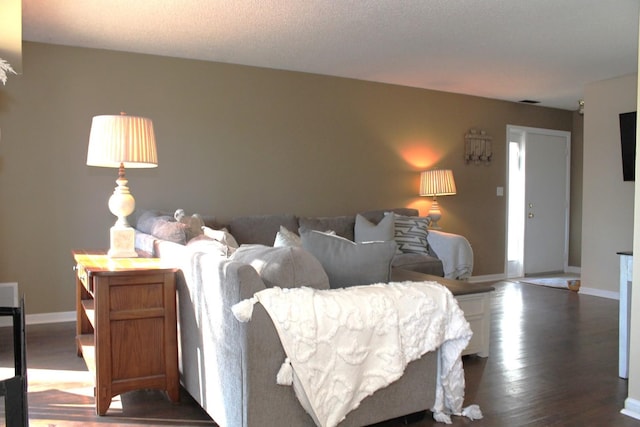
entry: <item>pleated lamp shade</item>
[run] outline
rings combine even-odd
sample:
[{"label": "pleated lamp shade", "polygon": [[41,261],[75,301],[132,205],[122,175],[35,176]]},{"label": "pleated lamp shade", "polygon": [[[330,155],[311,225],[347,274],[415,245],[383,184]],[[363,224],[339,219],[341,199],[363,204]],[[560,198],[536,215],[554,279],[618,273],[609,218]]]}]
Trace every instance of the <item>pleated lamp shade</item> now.
[{"label": "pleated lamp shade", "polygon": [[431,196],[454,195],[456,194],[456,187],[452,171],[447,169],[437,169],[433,170],[423,171],[420,178],[420,196]]},{"label": "pleated lamp shade", "polygon": [[156,167],[158,163],[155,135],[152,121],[148,118],[124,115],[105,115],[95,116],[92,121],[87,158],[87,165],[94,166],[119,168],[122,164],[125,168],[149,168]]}]

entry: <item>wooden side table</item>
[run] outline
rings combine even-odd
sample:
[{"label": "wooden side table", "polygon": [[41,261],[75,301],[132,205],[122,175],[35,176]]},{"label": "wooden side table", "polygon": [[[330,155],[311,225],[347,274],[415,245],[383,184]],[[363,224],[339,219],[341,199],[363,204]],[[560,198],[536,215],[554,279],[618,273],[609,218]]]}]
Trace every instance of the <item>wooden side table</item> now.
[{"label": "wooden side table", "polygon": [[164,264],[158,258],[109,258],[105,252],[76,250],[72,252],[76,265],[77,355],[83,357],[89,369],[95,376],[96,413],[103,416],[107,411],[114,396],[128,391],[145,388],[166,390],[170,400],[176,403],[179,399],[179,384],[177,342],[175,268]]}]

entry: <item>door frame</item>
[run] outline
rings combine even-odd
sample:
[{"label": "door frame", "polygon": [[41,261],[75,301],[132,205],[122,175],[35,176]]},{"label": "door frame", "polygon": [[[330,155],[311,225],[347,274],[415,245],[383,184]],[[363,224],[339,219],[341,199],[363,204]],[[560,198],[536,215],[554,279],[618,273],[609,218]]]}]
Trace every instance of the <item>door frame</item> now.
[{"label": "door frame", "polygon": [[[507,183],[506,190],[505,239],[505,251],[504,270],[506,278],[517,277],[514,275],[510,275],[509,262],[509,236],[510,194],[513,189],[510,180],[510,157],[509,152],[512,133],[518,133],[522,135],[522,139],[520,142],[520,148],[524,147],[524,156],[526,156],[526,143],[527,133],[536,133],[551,136],[564,138],[566,142],[566,148],[567,152],[566,156],[565,197],[565,205],[563,263],[563,267],[564,273],[568,271],[569,246],[570,206],[570,179],[571,173],[570,169],[571,163],[571,132],[541,128],[530,127],[514,125],[506,125],[506,179]],[[525,268],[524,263],[524,227],[522,230],[522,252],[520,255],[520,278],[524,275]],[[523,219],[526,211],[526,199],[522,204],[520,214]],[[523,187],[519,189],[524,193],[525,190],[523,182]],[[520,161],[524,162],[524,158]]]}]

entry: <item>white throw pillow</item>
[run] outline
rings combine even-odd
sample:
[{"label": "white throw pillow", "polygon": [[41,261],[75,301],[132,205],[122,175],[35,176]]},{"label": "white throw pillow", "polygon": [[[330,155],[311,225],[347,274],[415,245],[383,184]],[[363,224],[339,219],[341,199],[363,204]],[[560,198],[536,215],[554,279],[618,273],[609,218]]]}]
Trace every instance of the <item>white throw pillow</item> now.
[{"label": "white throw pillow", "polygon": [[354,232],[355,238],[355,242],[360,243],[378,241],[393,241],[395,236],[394,217],[394,213],[388,213],[378,224],[374,224],[358,213],[356,216]]},{"label": "white throw pillow", "polygon": [[301,247],[301,238],[295,233],[289,230],[285,226],[280,226],[280,228],[276,235],[273,247]]},{"label": "white throw pillow", "polygon": [[202,228],[204,235],[213,239],[225,245],[230,248],[229,254],[236,250],[239,246],[237,242],[231,233],[225,228],[218,230],[213,229],[207,226],[203,226]]}]

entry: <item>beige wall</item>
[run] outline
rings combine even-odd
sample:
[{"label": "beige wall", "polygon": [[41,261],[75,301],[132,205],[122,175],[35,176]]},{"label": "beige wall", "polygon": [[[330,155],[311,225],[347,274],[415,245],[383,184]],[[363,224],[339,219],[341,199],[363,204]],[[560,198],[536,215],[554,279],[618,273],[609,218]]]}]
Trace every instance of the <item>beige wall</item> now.
[{"label": "beige wall", "polygon": [[584,287],[618,293],[619,261],[616,251],[632,250],[633,237],[634,182],[624,182],[622,175],[621,152],[619,125],[619,114],[636,110],[636,98],[637,76],[634,74],[589,84],[585,89],[584,138],[583,201],[582,256],[581,280]]},{"label": "beige wall", "polygon": [[[505,197],[496,197],[496,186],[506,186],[506,124],[572,131],[572,112],[474,97],[325,76],[169,58],[30,43],[24,43],[23,76],[12,76],[5,87],[0,87],[0,281],[18,281],[27,298],[28,313],[43,313],[74,310],[71,252],[73,248],[105,248],[108,244],[108,229],[114,221],[105,204],[115,185],[116,170],[85,166],[91,116],[124,112],[153,118],[158,142],[159,168],[127,171],[138,206],[214,214],[223,219],[240,214],[296,213],[303,215],[351,214],[360,210],[413,205],[426,212],[429,202],[418,197],[418,171],[430,167],[453,168],[459,195],[441,198],[443,230],[466,235],[475,251],[475,276],[504,274],[505,238]],[[494,139],[494,162],[489,167],[463,164],[463,135],[472,127],[485,129]]]}]

